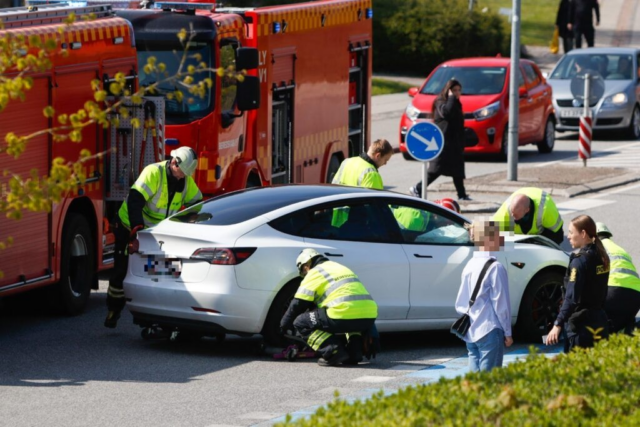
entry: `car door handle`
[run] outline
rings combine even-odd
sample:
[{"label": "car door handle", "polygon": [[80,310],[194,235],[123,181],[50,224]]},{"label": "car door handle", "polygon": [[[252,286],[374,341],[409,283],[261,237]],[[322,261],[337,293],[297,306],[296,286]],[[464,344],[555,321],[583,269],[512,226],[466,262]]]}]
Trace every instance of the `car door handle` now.
[{"label": "car door handle", "polygon": [[432,258],[434,257],[430,255],[414,254],[415,257],[420,258]]},{"label": "car door handle", "polygon": [[339,257],[343,257],[345,255],[341,254],[334,254],[326,252],[324,254],[327,256]]}]

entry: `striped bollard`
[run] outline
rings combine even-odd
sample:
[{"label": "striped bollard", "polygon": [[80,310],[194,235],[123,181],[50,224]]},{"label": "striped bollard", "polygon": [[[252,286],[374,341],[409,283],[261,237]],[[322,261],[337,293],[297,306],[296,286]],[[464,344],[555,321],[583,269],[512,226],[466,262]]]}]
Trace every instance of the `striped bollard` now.
[{"label": "striped bollard", "polygon": [[581,116],[579,124],[579,158],[583,160],[584,166],[586,166],[588,160],[591,156],[592,125],[592,118],[588,116]]}]

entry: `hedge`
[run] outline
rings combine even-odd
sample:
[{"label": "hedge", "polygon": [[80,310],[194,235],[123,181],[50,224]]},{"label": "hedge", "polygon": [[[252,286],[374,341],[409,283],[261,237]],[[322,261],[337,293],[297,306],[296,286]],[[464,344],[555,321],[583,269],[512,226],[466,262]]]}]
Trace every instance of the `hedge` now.
[{"label": "hedge", "polygon": [[385,397],[381,391],[369,399],[351,404],[339,399],[320,409],[309,419],[283,423],[278,425],[313,426],[471,426],[492,425],[527,426],[640,426],[640,333],[632,337],[618,333],[589,350],[580,350],[550,358],[532,352],[525,361],[513,363],[490,372],[470,373],[463,377],[452,379],[442,379],[435,383],[423,386],[412,386]]}]

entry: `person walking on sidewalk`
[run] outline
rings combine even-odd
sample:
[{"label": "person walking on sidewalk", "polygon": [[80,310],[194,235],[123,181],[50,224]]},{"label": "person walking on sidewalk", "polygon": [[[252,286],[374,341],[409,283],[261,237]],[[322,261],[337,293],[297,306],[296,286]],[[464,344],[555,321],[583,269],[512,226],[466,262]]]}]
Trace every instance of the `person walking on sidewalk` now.
[{"label": "person walking on sidewalk", "polygon": [[498,222],[502,231],[512,231],[516,234],[533,235],[543,235],[560,245],[564,239],[563,232],[563,221],[553,200],[548,193],[538,188],[526,187],[516,191],[505,201],[491,219]]},{"label": "person walking on sidewalk", "polygon": [[604,309],[607,296],[607,284],[609,276],[610,261],[606,251],[597,235],[596,225],[592,218],[586,215],[580,215],[572,220],[569,226],[568,240],[574,249],[580,249],[577,253],[571,254],[564,280],[565,291],[562,306],[552,328],[547,337],[546,344],[551,345],[558,343],[560,334],[564,327],[567,331],[567,338],[563,350],[567,353],[576,347],[587,348],[592,347],[598,340],[607,338],[609,333],[608,320]]},{"label": "person walking on sidewalk", "polygon": [[382,178],[378,170],[388,162],[393,154],[393,148],[387,140],[383,139],[378,139],[371,144],[367,152],[355,157],[348,158],[343,161],[333,179],[332,184],[370,188],[383,190],[383,185]]},{"label": "person walking on sidewalk", "polygon": [[630,334],[634,327],[636,314],[640,311],[640,278],[630,255],[611,239],[612,233],[604,223],[598,222],[596,226],[598,235],[609,257],[611,265],[609,275],[607,295],[605,307],[612,333],[625,329]]},{"label": "person walking on sidewalk", "polygon": [[[504,241],[497,223],[490,221],[474,221],[470,229],[471,236],[478,249],[462,271],[462,280],[455,304],[456,311],[461,315],[468,312],[471,320],[469,329],[464,338],[469,354],[469,367],[472,372],[485,371],[502,366],[504,351],[504,347],[510,347],[513,343],[512,334],[510,302],[507,271],[505,267],[490,253],[500,251]],[[474,302],[470,305],[475,286],[480,286]],[[485,277],[480,277],[486,266]]]},{"label": "person walking on sidewalk", "polygon": [[568,28],[573,31],[575,40],[575,48],[582,48],[582,37],[584,36],[588,47],[593,47],[595,39],[595,29],[593,23],[593,17],[594,11],[596,18],[596,26],[599,26],[600,22],[600,12],[598,0],[572,0],[570,3],[570,23]]},{"label": "person walking on sidewalk", "polygon": [[115,247],[114,266],[109,283],[107,298],[108,313],[104,323],[106,328],[115,328],[125,303],[123,284],[128,269],[129,243],[137,238],[137,232],[146,227],[152,227],[169,216],[177,212],[184,206],[190,206],[202,200],[202,195],[191,175],[195,172],[197,164],[197,156],[194,150],[188,147],[181,147],[171,152],[172,160],[151,164],[145,167],[129,191],[128,198],[122,205],[119,211],[115,226],[115,234],[116,240]]},{"label": "person walking on sidewalk", "polygon": [[[460,99],[462,88],[459,81],[452,79],[447,82],[434,103],[433,110],[434,123],[440,128],[444,136],[444,146],[440,155],[429,163],[427,179],[427,187],[441,175],[452,177],[457,193],[458,200],[471,200],[464,187],[465,171],[464,150],[465,146],[464,123],[464,115]],[[410,194],[421,198],[422,190],[422,181],[409,188]]]},{"label": "person walking on sidewalk", "polygon": [[574,37],[573,32],[570,28],[571,21],[570,20],[571,4],[572,0],[560,0],[555,25],[558,30],[560,39],[562,38],[563,53],[567,53],[572,50]]}]

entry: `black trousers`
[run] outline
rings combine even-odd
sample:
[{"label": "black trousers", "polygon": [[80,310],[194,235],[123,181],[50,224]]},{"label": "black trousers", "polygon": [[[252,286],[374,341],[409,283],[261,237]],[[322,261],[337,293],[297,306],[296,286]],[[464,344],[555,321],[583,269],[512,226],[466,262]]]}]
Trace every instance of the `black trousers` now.
[{"label": "black trousers", "polygon": [[[294,321],[294,329],[310,344],[309,339],[315,331],[323,331],[332,335],[324,340],[321,344],[318,350],[325,359],[331,356],[337,348],[346,346],[348,352],[351,360],[358,362],[362,360],[362,332],[367,330],[373,326],[375,319],[332,319],[327,316],[326,309],[315,309],[306,312],[298,316]],[[344,336],[335,334],[349,334],[348,341]]]},{"label": "black trousers", "polygon": [[106,303],[109,311],[122,311],[125,305],[125,297],[123,287],[123,282],[126,276],[128,268],[128,254],[127,250],[130,236],[130,231],[118,220],[115,225],[114,233],[116,238],[115,245],[114,266],[110,277]]},{"label": "black trousers", "polygon": [[[459,199],[467,195],[464,185],[464,178],[460,177],[452,177],[455,188]],[[427,186],[428,186],[439,177],[442,175],[439,173],[434,173],[428,172],[427,177]],[[422,194],[422,181],[419,181],[415,187],[418,193],[418,194]]]},{"label": "black trousers", "polygon": [[[609,332],[608,320],[604,310],[590,310],[589,319],[582,325],[578,326],[577,331],[570,331],[568,322],[564,325],[567,332],[567,339],[565,340],[564,351],[567,353],[576,347],[587,348],[591,348],[599,340],[608,338]],[[599,329],[601,330],[596,334],[593,333]],[[591,328],[590,331],[587,327]]]},{"label": "black trousers", "polygon": [[578,49],[582,47],[582,36],[584,36],[588,47],[593,47],[594,45],[595,34],[595,30],[593,26],[587,26],[583,27],[575,27],[574,29],[575,47]]},{"label": "black trousers", "polygon": [[607,298],[605,305],[605,310],[610,323],[612,333],[617,332],[628,327],[632,329],[635,322],[635,316],[640,310],[640,292],[627,288],[615,286],[608,288]]},{"label": "black trousers", "polygon": [[562,37],[563,53],[567,53],[573,49],[574,37],[573,32],[566,34],[566,36]]}]

